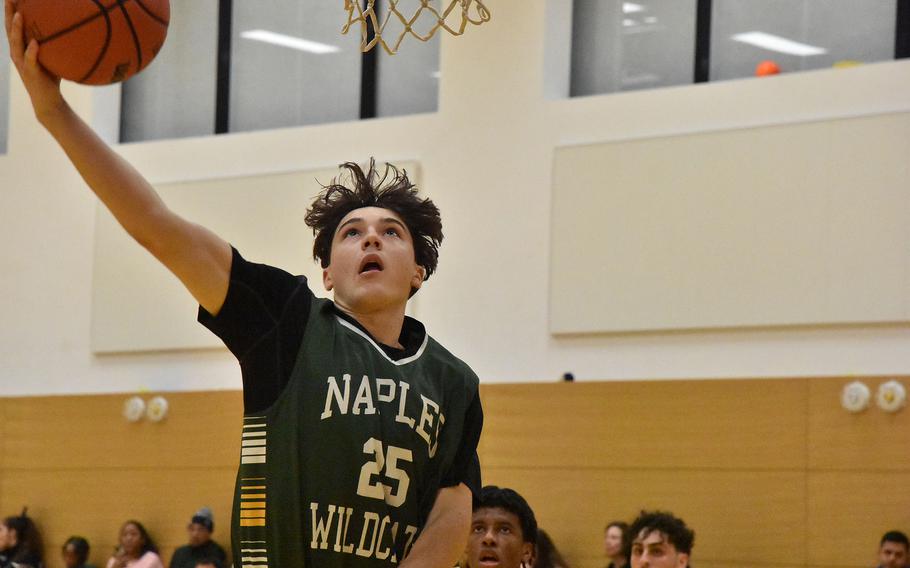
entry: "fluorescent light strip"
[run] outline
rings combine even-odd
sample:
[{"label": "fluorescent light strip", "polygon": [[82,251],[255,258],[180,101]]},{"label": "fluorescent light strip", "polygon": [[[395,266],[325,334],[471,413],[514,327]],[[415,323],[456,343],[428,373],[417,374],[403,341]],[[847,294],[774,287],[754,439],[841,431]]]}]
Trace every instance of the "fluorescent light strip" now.
[{"label": "fluorescent light strip", "polygon": [[635,3],[625,2],[622,5],[623,12],[627,14],[635,13],[640,12],[645,10],[644,6]]},{"label": "fluorescent light strip", "polygon": [[801,56],[810,56],[828,53],[826,49],[797,42],[788,39],[763,32],[755,31],[731,35],[732,40],[753,45],[764,49],[787,54]]},{"label": "fluorescent light strip", "polygon": [[247,39],[263,42],[315,54],[324,54],[335,53],[341,51],[339,47],[264,30],[250,30],[241,32],[240,37]]}]

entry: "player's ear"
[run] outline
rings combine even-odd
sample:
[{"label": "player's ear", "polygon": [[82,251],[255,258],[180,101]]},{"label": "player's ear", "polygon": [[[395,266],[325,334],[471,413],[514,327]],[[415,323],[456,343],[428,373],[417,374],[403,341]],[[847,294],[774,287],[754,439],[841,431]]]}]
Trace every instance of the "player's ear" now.
[{"label": "player's ear", "polygon": [[524,542],[522,546],[522,564],[529,567],[532,566],[535,554],[535,545],[528,542]]},{"label": "player's ear", "polygon": [[426,269],[420,265],[416,265],[416,270],[411,282],[411,287],[414,289],[419,289],[424,281],[426,274]]},{"label": "player's ear", "polygon": [[323,282],[324,286],[327,291],[331,291],[333,288],[333,282],[328,266],[322,270]]},{"label": "player's ear", "polygon": [[678,568],[684,568],[688,567],[689,554],[685,553],[679,553],[677,557],[677,564]]}]

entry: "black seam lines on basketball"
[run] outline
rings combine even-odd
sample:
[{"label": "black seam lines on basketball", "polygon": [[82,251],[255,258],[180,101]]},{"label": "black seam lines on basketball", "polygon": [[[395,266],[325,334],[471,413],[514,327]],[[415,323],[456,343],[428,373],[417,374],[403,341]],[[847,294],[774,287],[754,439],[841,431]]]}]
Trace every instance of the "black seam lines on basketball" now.
[{"label": "black seam lines on basketball", "polygon": [[100,16],[104,17],[106,25],[106,37],[102,48],[97,58],[91,68],[78,82],[82,83],[94,74],[104,57],[109,47],[112,35],[112,27],[109,14],[104,5],[98,0],[92,0],[92,2],[96,4],[100,12]]},{"label": "black seam lines on basketball", "polygon": [[139,6],[150,18],[165,27],[169,26],[169,21],[164,19],[157,15],[152,12],[145,4],[144,0],[133,0],[135,4]]},{"label": "black seam lines on basketball", "polygon": [[43,38],[39,38],[39,43],[44,44],[67,34],[72,31],[101,17],[107,17],[107,12],[108,8],[103,5],[100,1],[94,0],[90,0],[99,8],[99,12],[80,21],[76,22],[69,26],[63,29],[48,35]]},{"label": "black seam lines on basketball", "polygon": [[[51,41],[101,17],[106,15],[112,9],[116,8],[119,4],[119,0],[110,6],[105,6],[98,1],[92,0],[99,8],[99,12],[73,24],[63,29],[48,35],[43,38],[39,38],[39,43],[43,44]],[[140,0],[132,0],[155,21],[163,26],[167,27],[170,22],[156,15]]]},{"label": "black seam lines on basketball", "polygon": [[141,47],[139,38],[133,23],[124,4],[127,0],[118,0],[118,5],[132,36],[137,57],[137,66],[136,68],[137,72],[143,68]]}]

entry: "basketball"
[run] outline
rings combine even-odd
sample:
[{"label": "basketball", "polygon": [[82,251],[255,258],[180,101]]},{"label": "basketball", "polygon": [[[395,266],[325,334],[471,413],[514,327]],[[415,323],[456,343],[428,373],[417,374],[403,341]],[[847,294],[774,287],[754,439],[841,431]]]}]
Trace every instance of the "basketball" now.
[{"label": "basketball", "polygon": [[88,85],[103,85],[123,81],[145,68],[152,60],[164,44],[168,28],[170,13],[168,0],[19,0],[18,9],[22,15],[26,43],[34,37],[40,45],[39,62],[51,73],[65,79]]}]

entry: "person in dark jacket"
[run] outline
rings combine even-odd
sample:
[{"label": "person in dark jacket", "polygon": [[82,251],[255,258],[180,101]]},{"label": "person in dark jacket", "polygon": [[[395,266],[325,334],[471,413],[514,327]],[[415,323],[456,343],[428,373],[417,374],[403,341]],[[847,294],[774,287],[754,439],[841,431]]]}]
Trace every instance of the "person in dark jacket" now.
[{"label": "person in dark jacket", "polygon": [[203,507],[194,514],[187,528],[189,543],[176,549],[170,563],[170,568],[195,568],[198,562],[205,560],[217,560],[223,567],[226,562],[226,555],[224,549],[211,538],[214,529],[213,514],[209,508]]}]

